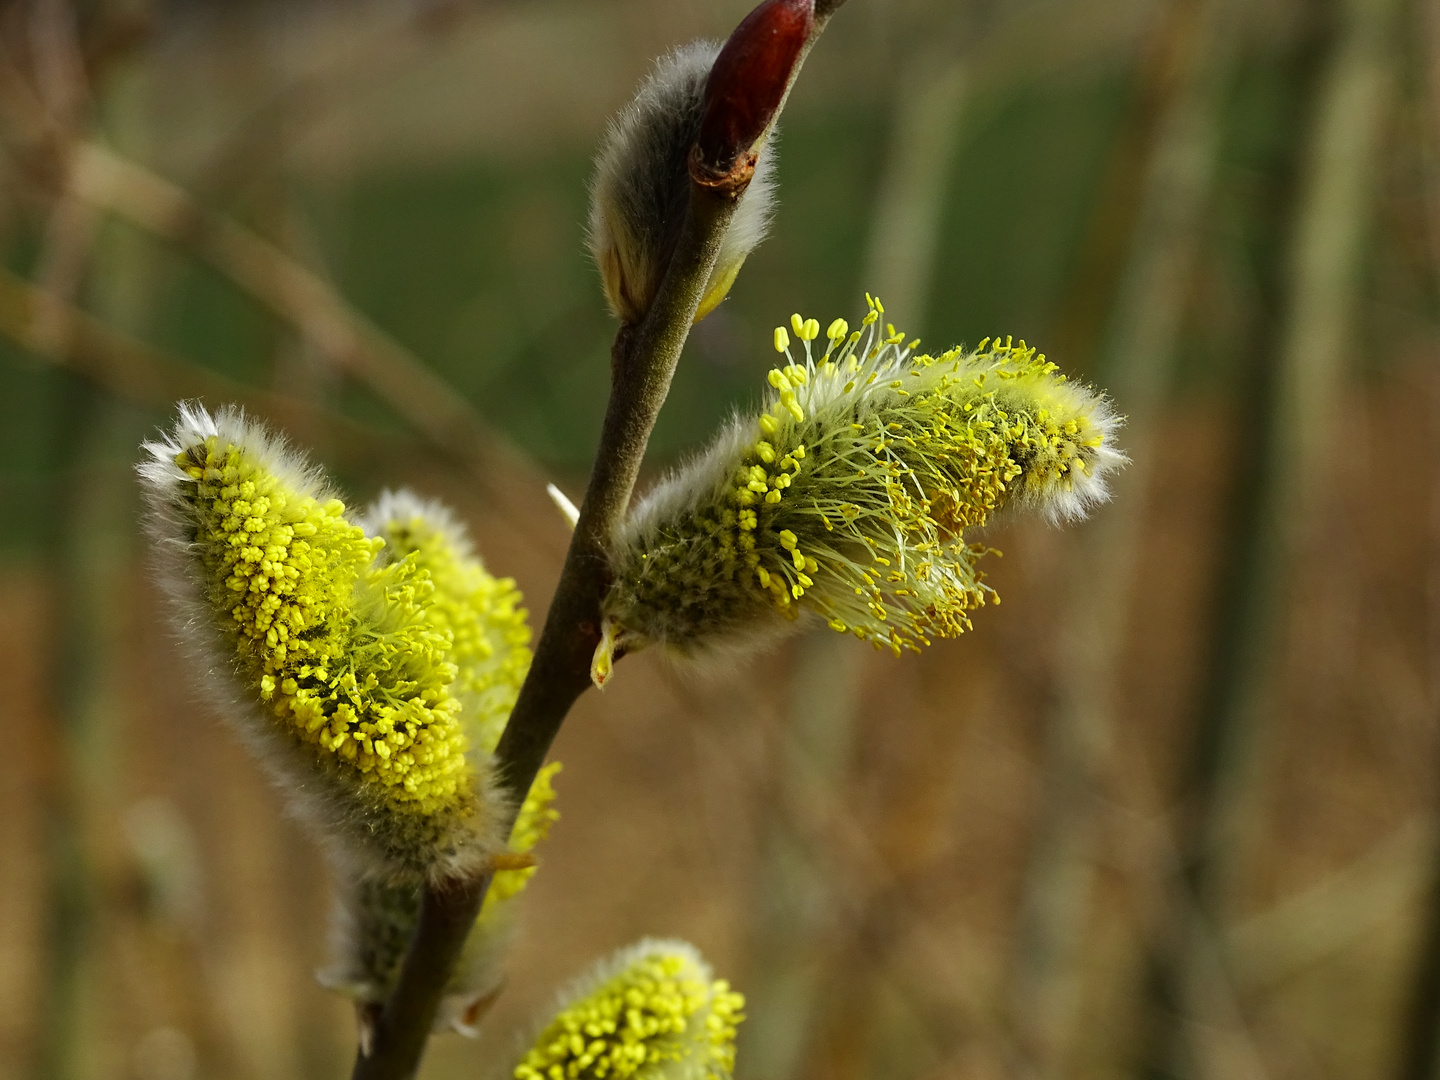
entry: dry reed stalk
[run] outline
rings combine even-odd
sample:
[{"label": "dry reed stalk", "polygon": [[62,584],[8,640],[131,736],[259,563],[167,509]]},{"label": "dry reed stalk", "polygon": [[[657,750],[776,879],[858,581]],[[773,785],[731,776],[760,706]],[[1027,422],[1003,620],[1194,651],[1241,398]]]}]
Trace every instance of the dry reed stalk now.
[{"label": "dry reed stalk", "polygon": [[69,179],[69,193],[87,204],[121,216],[171,242],[188,247],[291,325],[335,366],[371,388],[411,426],[466,463],[495,449],[496,441],[465,399],[419,360],[345,302],[324,279],[269,242],[231,220],[206,211],[177,186],[93,142],[77,146]]},{"label": "dry reed stalk", "polygon": [[746,1052],[736,1063],[742,1077],[779,1078],[798,1075],[807,1030],[815,1009],[821,961],[821,942],[836,917],[835,870],[829,844],[815,844],[791,805],[797,779],[830,794],[838,790],[848,770],[863,667],[838,636],[826,630],[811,633],[798,641],[784,730],[777,735],[771,770],[777,774],[765,799],[756,890],[751,903],[750,959],[746,984],[751,1016],[746,1034]]},{"label": "dry reed stalk", "polygon": [[1083,943],[1090,916],[1101,821],[1116,721],[1119,666],[1126,638],[1159,415],[1167,397],[1188,289],[1197,259],[1215,168],[1220,113],[1235,37],[1225,24],[1234,6],[1226,0],[1205,0],[1183,6],[1185,18],[1168,18],[1162,30],[1179,39],[1164,50],[1178,64],[1155,125],[1153,143],[1142,176],[1134,225],[1109,327],[1100,345],[1097,369],[1127,413],[1126,443],[1133,464],[1116,478],[1114,502],[1079,534],[1059,643],[1055,698],[1047,723],[1040,817],[1031,851],[1017,937],[1012,990],[1014,1020],[1035,1076],[1056,1077],[1068,1072],[1084,979]]},{"label": "dry reed stalk", "polygon": [[[1400,1039],[1396,1080],[1431,1080],[1440,1073],[1440,832],[1436,834],[1429,858],[1429,879],[1421,931]],[[1416,35],[1422,54],[1422,101],[1423,133],[1419,143],[1426,188],[1426,221],[1430,250],[1432,282],[1440,288],[1440,9],[1434,2],[1415,4]],[[1430,571],[1426,585],[1428,652],[1427,686],[1431,718],[1440,718],[1440,452],[1432,452],[1429,499]],[[1440,363],[1433,362],[1429,383],[1431,446],[1440,449]]]},{"label": "dry reed stalk", "polygon": [[1197,1030],[1233,1030],[1237,1017],[1218,1013],[1214,986],[1224,969],[1201,943],[1220,940],[1218,931],[1232,918],[1238,883],[1254,849],[1262,819],[1262,779],[1267,769],[1267,715],[1277,704],[1273,674],[1280,659],[1281,628],[1294,559],[1312,541],[1325,476],[1353,337],[1366,235],[1373,215],[1381,137],[1390,105],[1400,5],[1394,0],[1346,0],[1336,40],[1319,73],[1287,252],[1285,299],[1272,384],[1254,424],[1253,489],[1234,526],[1222,595],[1227,608],[1218,623],[1188,788],[1187,815],[1181,824],[1180,851],[1193,905],[1175,913],[1171,953],[1161,978],[1161,999],[1169,998],[1174,1010],[1160,1022],[1150,1076],[1204,1076]]},{"label": "dry reed stalk", "polygon": [[[46,943],[47,961],[41,998],[39,1045],[35,1073],[39,1080],[79,1080],[90,1075],[85,1062],[94,1048],[95,918],[94,872],[84,834],[90,776],[85,764],[87,744],[93,741],[92,713],[95,673],[91,662],[96,614],[88,598],[80,594],[84,575],[84,545],[71,498],[44,508],[54,534],[46,545],[49,577],[57,584],[58,623],[47,681],[54,726],[49,734],[53,766],[46,798],[48,871]],[[89,419],[90,389],[72,384],[64,398],[66,412],[83,423]],[[71,480],[80,473],[83,461],[77,440],[60,440],[65,448],[54,468]]]},{"label": "dry reed stalk", "polygon": [[[60,441],[55,482],[41,511],[51,536],[45,546],[47,569],[56,586],[58,619],[49,678],[52,714],[50,785],[45,795],[48,863],[46,958],[35,1073],[42,1080],[77,1080],[90,1074],[97,1036],[97,877],[91,832],[96,782],[103,782],[104,764],[95,752],[103,733],[97,729],[98,687],[97,654],[103,650],[103,612],[86,593],[95,584],[96,554],[85,520],[96,492],[84,479],[94,459],[86,440],[78,436]],[[38,99],[61,146],[72,142],[85,121],[90,95],[78,41],[75,13],[64,0],[39,0],[27,11],[28,51]],[[94,217],[75,200],[58,199],[47,221],[37,270],[46,287],[67,299],[79,290],[92,252]],[[88,431],[97,404],[89,387],[72,383],[62,389],[66,415],[79,421],[78,431]],[[42,317],[34,322],[34,332],[50,347],[64,346],[62,321]]]},{"label": "dry reed stalk", "polygon": [[1134,82],[1098,187],[1098,198],[1090,210],[1075,272],[1070,276],[1056,312],[1048,351],[1063,359],[1067,368],[1089,372],[1107,333],[1107,319],[1113,322],[1114,302],[1131,261],[1131,239],[1137,226],[1154,147],[1167,112],[1172,111],[1182,83],[1193,64],[1198,12],[1203,4],[1194,0],[1182,0],[1158,8],[1140,50]]},{"label": "dry reed stalk", "polygon": [[[942,1056],[955,1042],[989,1042],[999,1057],[1013,1057],[1004,1018],[996,1015],[988,988],[996,981],[983,955],[989,951],[979,937],[936,924],[930,902],[937,884],[951,875],[951,863],[919,861],[903,879],[854,804],[852,782],[843,782],[853,755],[846,740],[837,739],[826,705],[848,697],[849,675],[811,659],[791,687],[792,701],[811,687],[817,695],[789,713],[801,717],[794,727],[780,723],[776,703],[752,686],[738,686],[725,711],[760,717],[780,747],[771,752],[778,776],[751,775],[753,802],[766,808],[767,820],[785,823],[772,834],[787,843],[799,866],[777,867],[787,883],[810,883],[816,890],[801,899],[815,902],[804,919],[799,912],[779,924],[794,929],[800,937],[781,943],[778,955],[751,960],[774,999],[803,1006],[807,1019],[814,1019],[817,973],[791,970],[792,980],[764,982],[767,965],[784,966],[792,955],[820,966],[827,946],[834,952],[867,935],[865,920],[876,914],[872,898],[883,893],[886,917],[901,929],[907,968],[887,971],[883,989],[924,1029],[927,1047]],[[795,1054],[805,1052],[804,1033],[788,1023],[779,1026],[780,1043],[769,1050],[771,1062],[792,1063],[796,1071],[772,1071],[764,1076],[799,1075]],[[678,678],[668,684],[691,715],[714,707]],[[733,760],[731,740],[708,735],[713,756]],[[830,660],[855,666],[857,658],[826,652]],[[797,738],[822,740],[814,746],[794,747]],[[933,710],[935,722],[949,725],[948,714]],[[746,977],[747,999],[753,998],[754,979]],[[762,928],[775,916],[760,912]],[[890,819],[891,827],[904,827],[906,822]],[[745,1043],[749,1057],[754,1040]]]}]

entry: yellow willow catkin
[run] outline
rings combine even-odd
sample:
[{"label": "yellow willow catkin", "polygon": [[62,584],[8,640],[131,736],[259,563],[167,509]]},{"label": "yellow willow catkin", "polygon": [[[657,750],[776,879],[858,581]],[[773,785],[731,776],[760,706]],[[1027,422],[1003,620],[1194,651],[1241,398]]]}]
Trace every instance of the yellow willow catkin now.
[{"label": "yellow willow catkin", "polygon": [[[365,513],[360,523],[386,544],[377,558],[383,563],[412,561],[432,582],[427,618],[450,638],[450,657],[458,671],[449,691],[462,703],[462,724],[471,744],[470,755],[480,775],[488,775],[491,754],[507,720],[531,661],[530,632],[520,594],[512,579],[492,577],[479,559],[465,530],[443,505],[404,491],[384,493]],[[321,975],[322,983],[367,1006],[383,1002],[392,990],[419,914],[419,892],[413,883],[363,877],[343,882],[332,921],[331,964]],[[520,893],[535,870],[534,866],[500,870],[492,880],[483,909],[448,985],[434,1026],[473,1034],[482,1008],[500,984],[514,923],[512,898]],[[541,769],[520,811],[508,846],[512,855],[530,854],[559,815],[551,806],[555,793],[550,780],[560,767],[557,762]]]},{"label": "yellow willow catkin", "polygon": [[919,354],[892,325],[882,328],[883,306],[872,298],[861,328],[852,333],[843,318],[830,323],[824,354],[812,348],[821,324],[796,314],[790,323],[804,355],[792,353],[790,331],[778,327],[774,343],[787,362],[769,373],[770,394],[759,417],[736,419],[707,452],[663,482],[632,514],[612,555],[614,583],[603,603],[604,627],[591,674],[603,684],[615,655],[658,642],[685,656],[744,644],[811,610],[835,628],[900,653],[970,628],[969,613],[993,595],[974,564],[985,551],[965,537],[1004,508],[1037,512],[1055,521],[1076,518],[1107,497],[1105,475],[1125,460],[1113,445],[1118,421],[1101,395],[1067,379],[1025,343],[983,341],[977,350]]},{"label": "yellow willow catkin", "polygon": [[694,947],[684,942],[646,940],[607,959],[564,994],[561,1006],[513,1072],[514,1080],[730,1080],[734,1066],[736,1028],[743,1019],[744,1000],[725,980],[713,980],[711,970]]},{"label": "yellow willow catkin", "polygon": [[444,506],[403,491],[386,493],[368,509],[362,521],[367,533],[385,540],[381,558],[394,562],[411,556],[429,574],[433,589],[428,618],[451,636],[450,658],[459,670],[450,692],[462,700],[465,726],[473,747],[487,756],[494,751],[532,660],[530,629],[520,593],[513,579],[492,577],[475,553],[467,533]]},{"label": "yellow willow catkin", "polygon": [[[419,914],[420,896],[415,885],[363,878],[343,887],[332,923],[332,964],[319,974],[322,984],[353,999],[359,1005],[376,1005],[387,999],[395,984]],[[434,1023],[435,1031],[450,1028],[474,1036],[484,1009],[503,982],[504,962],[515,932],[516,901],[537,869],[532,866],[498,871],[493,877],[481,912],[464,945],[459,962],[451,976]],[[520,810],[508,848],[513,855],[531,855],[560,816],[553,806],[556,793],[551,781],[562,765],[550,762],[540,770]]]},{"label": "yellow willow catkin", "polygon": [[178,422],[164,440],[146,444],[147,459],[140,468],[150,512],[150,532],[174,603],[176,627],[189,649],[189,678],[209,682],[210,696],[258,753],[297,811],[333,849],[349,872],[401,879],[441,879],[480,871],[503,845],[494,835],[497,816],[468,754],[450,630],[433,607],[434,583],[413,555],[394,560],[376,558],[385,541],[367,536],[316,470],[283,442],[233,408],[211,414],[196,406],[181,406]]}]

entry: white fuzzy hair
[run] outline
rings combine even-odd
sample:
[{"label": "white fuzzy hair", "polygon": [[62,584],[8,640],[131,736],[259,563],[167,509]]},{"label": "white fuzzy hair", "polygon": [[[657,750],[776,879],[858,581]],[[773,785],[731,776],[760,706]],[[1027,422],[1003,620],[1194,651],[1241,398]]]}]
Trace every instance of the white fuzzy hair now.
[{"label": "white fuzzy hair", "polygon": [[[184,492],[190,479],[175,462],[179,454],[213,436],[239,447],[295,492],[323,501],[337,494],[323,473],[285,440],[231,405],[212,413],[196,402],[179,404],[177,420],[169,432],[142,445],[143,459],[138,467],[146,509],[145,522],[155,575],[167,598],[172,628],[194,677],[196,697],[220,713],[284,795],[289,812],[309,830],[345,876],[400,880],[417,876],[416,866],[398,866],[379,841],[395,812],[358,795],[355,783],[322,764],[270,715],[242,677],[234,651],[207,599],[192,517]],[[423,875],[433,882],[472,875],[487,868],[494,854],[505,849],[505,838],[498,835],[498,823],[504,820],[504,805],[483,767],[476,778],[477,812],[447,828],[442,842],[427,852]]]},{"label": "white fuzzy hair", "polygon": [[[601,273],[608,302],[617,317],[632,324],[642,319],[659,286],[685,216],[690,190],[688,155],[699,131],[706,80],[721,47],[719,42],[700,40],[678,48],[659,60],[633,100],[611,120],[595,160],[587,242]],[[773,208],[776,133],[773,128],[756,162],[753,178],[737,205],[704,292],[708,294],[722,275],[734,269],[765,237]]]},{"label": "white fuzzy hair", "polygon": [[[700,506],[720,503],[732,485],[733,465],[754,440],[754,417],[734,412],[710,445],[668,470],[631,510],[612,543],[609,559],[617,574],[627,550],[648,545],[666,524],[695,512]],[[684,635],[664,635],[643,641],[619,640],[626,647],[661,646],[661,656],[695,674],[722,674],[760,649],[821,621],[816,611],[803,607],[791,618],[770,605],[763,615],[741,631],[713,636],[697,643]]]},{"label": "white fuzzy hair", "polygon": [[390,522],[423,519],[429,528],[443,536],[457,558],[479,560],[468,530],[445,504],[436,499],[426,498],[409,489],[387,489],[358,516],[357,523],[370,535],[380,535]]}]

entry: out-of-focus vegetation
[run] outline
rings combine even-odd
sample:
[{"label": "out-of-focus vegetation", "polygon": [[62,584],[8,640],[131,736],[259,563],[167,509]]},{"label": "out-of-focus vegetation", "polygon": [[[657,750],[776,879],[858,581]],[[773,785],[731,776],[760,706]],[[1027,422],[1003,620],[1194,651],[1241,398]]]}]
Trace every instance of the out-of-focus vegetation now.
[{"label": "out-of-focus vegetation", "polygon": [[[560,980],[642,932],[693,939],[751,998],[738,1069],[753,1080],[1146,1076],[1432,1080],[1440,1045],[1440,727],[1440,304],[1440,11],[1415,0],[849,0],[808,62],[782,126],[776,225],[723,306],[695,330],[651,448],[654,470],[700,445],[729,411],[759,394],[773,328],[794,312],[856,320],[868,288],[900,325],[936,346],[1012,333],[1116,395],[1135,464],[1113,504],[1075,532],[1000,528],[992,580],[1006,600],[968,635],[903,663],[821,630],[716,681],[634,658],[603,696],[588,694],[560,739],[560,809],[505,991],[481,1041],[437,1040],[425,1077],[501,1076],[512,1040]],[[24,0],[0,8],[0,685],[7,759],[0,786],[0,1078],[292,1078],[342,1075],[353,1047],[351,1018],[308,978],[323,958],[325,872],[203,701],[192,700],[144,572],[134,450],[184,396],[243,401],[307,443],[361,497],[403,482],[460,507],[492,569],[517,576],[534,613],[543,611],[566,540],[543,483],[579,490],[600,423],[613,329],[583,247],[588,161],[605,122],[663,49],[731,29],[749,0],[430,0],[353,3]]]}]

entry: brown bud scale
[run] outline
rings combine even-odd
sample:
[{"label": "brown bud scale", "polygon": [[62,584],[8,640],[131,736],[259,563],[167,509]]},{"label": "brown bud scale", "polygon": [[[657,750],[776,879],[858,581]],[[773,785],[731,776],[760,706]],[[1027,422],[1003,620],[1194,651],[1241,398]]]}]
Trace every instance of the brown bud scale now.
[{"label": "brown bud scale", "polygon": [[692,158],[691,175],[708,186],[721,187],[735,185],[734,169],[765,133],[783,101],[792,76],[814,26],[814,0],[765,0],[743,20],[723,47],[710,72],[704,95],[705,109]]}]

